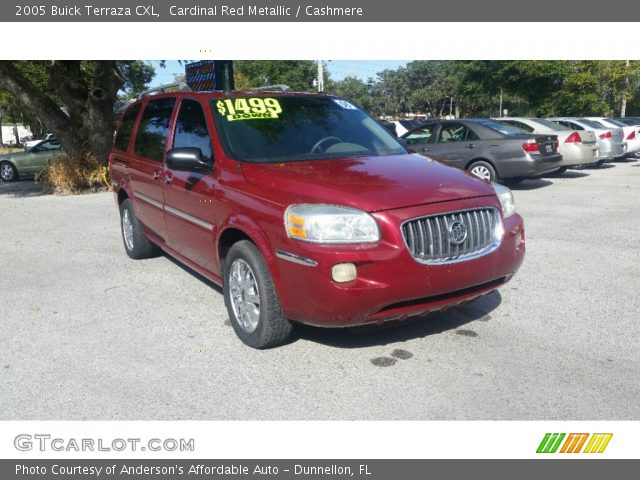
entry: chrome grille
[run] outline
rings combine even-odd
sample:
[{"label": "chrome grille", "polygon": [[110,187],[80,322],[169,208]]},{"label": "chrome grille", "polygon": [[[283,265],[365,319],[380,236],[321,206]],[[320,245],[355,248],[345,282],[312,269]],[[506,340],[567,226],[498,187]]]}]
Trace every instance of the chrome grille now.
[{"label": "chrome grille", "polygon": [[[411,254],[417,261],[430,264],[447,263],[468,260],[488,253],[499,246],[502,236],[502,225],[499,211],[494,207],[447,213],[410,220],[402,224],[402,233],[406,244]],[[458,232],[465,231],[466,235],[463,240],[452,238],[451,226],[456,227]]]}]

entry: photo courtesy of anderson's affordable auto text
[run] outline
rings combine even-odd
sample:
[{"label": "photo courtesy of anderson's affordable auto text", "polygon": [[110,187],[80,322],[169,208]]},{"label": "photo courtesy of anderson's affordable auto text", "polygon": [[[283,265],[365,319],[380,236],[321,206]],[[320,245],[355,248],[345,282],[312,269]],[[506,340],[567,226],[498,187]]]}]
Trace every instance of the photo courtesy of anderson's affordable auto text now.
[{"label": "photo courtesy of anderson's affordable auto text", "polygon": [[[359,478],[366,480],[484,475],[500,478],[538,477],[627,478],[640,457],[640,328],[638,324],[640,281],[640,64],[632,38],[618,38],[620,28],[638,28],[609,12],[600,24],[570,23],[571,11],[543,0],[530,21],[558,22],[520,24],[499,0],[455,14],[441,5],[370,2],[233,1],[180,4],[159,0],[140,3],[71,0],[0,6],[5,38],[12,39],[0,59],[0,479]],[[610,40],[576,46],[571,40],[589,25]]]}]

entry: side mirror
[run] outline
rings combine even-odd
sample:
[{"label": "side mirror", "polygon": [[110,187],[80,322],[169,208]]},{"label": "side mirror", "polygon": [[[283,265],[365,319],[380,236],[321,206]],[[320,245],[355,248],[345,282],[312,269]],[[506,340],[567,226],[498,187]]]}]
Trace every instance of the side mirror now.
[{"label": "side mirror", "polygon": [[167,165],[171,170],[182,171],[192,171],[211,170],[211,165],[202,159],[202,154],[200,148],[185,147],[183,148],[175,148],[168,151],[166,161],[167,161]]}]

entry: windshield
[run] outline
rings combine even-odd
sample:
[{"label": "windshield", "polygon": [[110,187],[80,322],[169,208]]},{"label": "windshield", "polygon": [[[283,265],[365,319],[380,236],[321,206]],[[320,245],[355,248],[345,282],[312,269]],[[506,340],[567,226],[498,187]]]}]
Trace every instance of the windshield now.
[{"label": "windshield", "polygon": [[484,119],[477,122],[486,127],[497,131],[506,135],[522,135],[525,131],[510,125],[503,124],[499,122],[490,120],[484,120]]},{"label": "windshield", "polygon": [[564,131],[571,130],[570,128],[552,121],[540,118],[533,118],[532,120],[539,124],[544,126],[552,130],[557,131]]},{"label": "windshield", "polygon": [[217,99],[211,101],[217,129],[226,153],[235,159],[251,162],[278,162],[361,156],[376,156],[406,154],[405,148],[379,124],[349,101],[330,97],[293,96],[253,97],[248,96]]}]

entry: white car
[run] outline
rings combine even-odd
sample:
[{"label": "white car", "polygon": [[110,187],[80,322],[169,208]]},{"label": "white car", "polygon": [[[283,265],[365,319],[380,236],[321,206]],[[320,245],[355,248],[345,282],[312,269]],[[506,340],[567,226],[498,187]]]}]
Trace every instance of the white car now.
[{"label": "white car", "polygon": [[29,150],[35,146],[36,145],[46,140],[48,140],[54,137],[55,136],[51,133],[47,133],[46,136],[40,139],[34,140],[29,141],[24,143],[23,146],[25,150]]},{"label": "white car", "polygon": [[626,154],[630,156],[634,156],[636,152],[640,152],[640,126],[632,126],[611,118],[601,117],[586,117],[589,119],[597,122],[608,128],[622,128],[624,133],[624,139],[627,143],[627,150]]}]

